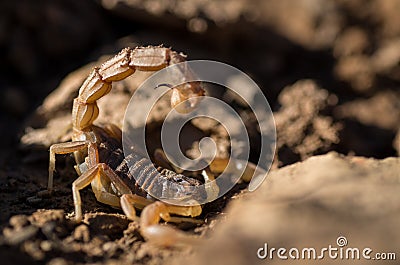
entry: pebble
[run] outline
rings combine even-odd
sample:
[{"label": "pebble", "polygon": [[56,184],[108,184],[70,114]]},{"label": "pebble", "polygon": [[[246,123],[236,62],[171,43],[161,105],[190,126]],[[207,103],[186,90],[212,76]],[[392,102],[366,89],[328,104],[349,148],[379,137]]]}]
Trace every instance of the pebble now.
[{"label": "pebble", "polygon": [[52,242],[48,240],[44,240],[46,241],[42,241],[40,244],[40,248],[44,251],[47,252],[51,250],[52,250],[53,246]]},{"label": "pebble", "polygon": [[85,242],[85,243],[90,241],[90,232],[88,226],[84,224],[77,226],[73,233],[73,238],[78,241],[82,241]]},{"label": "pebble", "polygon": [[10,245],[18,245],[23,242],[29,239],[34,236],[35,236],[38,231],[38,228],[34,226],[31,225],[31,226],[26,227],[16,231],[14,229],[12,233],[5,233],[5,238],[6,242]]},{"label": "pebble", "polygon": [[25,226],[29,223],[26,215],[14,215],[16,216],[12,216],[9,221],[9,224],[17,230]]}]

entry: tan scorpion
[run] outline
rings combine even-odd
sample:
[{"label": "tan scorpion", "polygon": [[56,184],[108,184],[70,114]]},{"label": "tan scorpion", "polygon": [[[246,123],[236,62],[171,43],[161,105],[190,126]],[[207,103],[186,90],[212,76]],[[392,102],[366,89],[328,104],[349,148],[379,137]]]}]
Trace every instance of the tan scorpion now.
[{"label": "tan scorpion", "polygon": [[[201,205],[187,206],[178,206],[158,201],[148,195],[145,189],[155,189],[164,183],[165,192],[169,192],[165,183],[178,182],[184,186],[202,185],[200,181],[166,169],[156,170],[151,161],[137,153],[125,157],[122,148],[122,131],[117,126],[110,123],[100,127],[93,124],[98,116],[99,111],[96,101],[110,92],[113,82],[122,80],[133,74],[136,70],[151,71],[156,71],[171,65],[185,61],[185,56],[165,47],[155,46],[132,48],[125,48],[119,54],[107,61],[99,67],[95,67],[79,89],[79,96],[73,100],[72,119],[73,133],[71,142],[53,144],[50,149],[48,188],[49,193],[53,190],[53,173],[55,169],[55,155],[73,153],[77,164],[75,168],[79,176],[72,184],[72,189],[76,221],[82,221],[82,215],[80,190],[91,184],[94,193],[98,201],[116,207],[120,207],[130,220],[139,220],[140,228],[140,232],[145,239],[160,245],[168,246],[182,243],[191,244],[195,238],[171,226],[159,224],[160,220],[169,221],[180,220],[170,214],[191,217],[200,216],[202,209]],[[199,81],[185,84],[172,88],[171,105],[173,107],[186,100],[190,102],[187,111],[195,107],[198,100],[205,93]],[[139,219],[134,208],[143,209]],[[136,173],[136,179],[132,176]]]}]

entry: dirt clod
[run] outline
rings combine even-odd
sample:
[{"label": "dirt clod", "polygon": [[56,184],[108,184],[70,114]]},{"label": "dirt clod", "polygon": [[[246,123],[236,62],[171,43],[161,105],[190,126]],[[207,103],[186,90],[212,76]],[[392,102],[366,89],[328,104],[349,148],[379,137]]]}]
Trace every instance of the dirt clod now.
[{"label": "dirt clod", "polygon": [[84,224],[77,226],[74,231],[72,235],[72,237],[75,239],[73,240],[80,241],[85,243],[89,242],[90,238],[90,232],[88,226]]},{"label": "dirt clod", "polygon": [[129,221],[125,215],[115,214],[96,213],[94,214],[90,213],[85,215],[83,222],[86,223],[95,234],[101,234],[108,237],[113,238],[120,236],[123,232],[128,226]]},{"label": "dirt clod", "polygon": [[9,223],[15,230],[19,230],[20,229],[28,224],[28,217],[25,215],[15,215],[10,218]]},{"label": "dirt clod", "polygon": [[66,220],[65,219],[64,210],[39,210],[34,213],[30,216],[28,218],[31,224],[36,225],[34,226],[42,227],[46,224],[51,223],[49,222],[62,223]]},{"label": "dirt clod", "polygon": [[[341,127],[339,123],[335,123],[332,118],[322,114],[331,104],[336,104],[335,95],[330,94],[325,90],[318,87],[316,83],[310,80],[304,80],[287,87],[282,91],[278,99],[281,106],[279,111],[274,113],[277,132],[277,147],[278,153],[276,159],[280,161],[284,164],[291,163],[290,159],[296,159],[295,156],[304,159],[319,152],[325,152],[332,148],[333,145],[339,142],[338,133]],[[286,152],[293,152],[291,155]],[[284,161],[285,158],[289,160]]]}]

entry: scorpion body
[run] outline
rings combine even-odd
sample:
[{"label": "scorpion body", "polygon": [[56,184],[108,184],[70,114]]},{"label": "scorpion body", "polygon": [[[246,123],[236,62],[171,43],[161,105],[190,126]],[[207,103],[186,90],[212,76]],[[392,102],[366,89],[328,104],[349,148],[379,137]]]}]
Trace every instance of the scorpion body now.
[{"label": "scorpion body", "polygon": [[[149,46],[132,49],[128,48],[122,50],[119,54],[107,61],[99,67],[95,67],[81,86],[78,97],[73,100],[72,119],[73,133],[71,142],[54,144],[50,148],[48,191],[51,192],[53,188],[53,173],[55,169],[55,155],[73,153],[77,164],[75,168],[79,176],[72,184],[72,190],[75,209],[75,218],[78,222],[82,220],[81,199],[79,191],[90,184],[98,201],[116,207],[121,207],[128,218],[132,220],[138,220],[135,209],[143,209],[140,219],[140,230],[145,239],[161,245],[174,245],[178,243],[193,242],[191,237],[171,226],[159,225],[160,218],[166,221],[179,221],[179,218],[171,217],[170,214],[192,217],[200,215],[201,211],[201,205],[185,206],[177,206],[157,201],[146,193],[146,189],[163,196],[186,197],[188,191],[185,187],[200,185],[200,181],[185,176],[166,169],[158,171],[152,166],[152,162],[136,151],[125,158],[122,148],[122,131],[116,126],[112,124],[106,124],[100,127],[93,124],[99,114],[99,110],[96,102],[111,90],[112,82],[123,80],[138,70],[151,71],[156,71],[173,64],[186,61],[184,56],[168,48]],[[181,103],[181,111],[188,112],[195,107],[204,94],[204,90],[198,82],[183,84],[172,88],[171,101],[171,106],[175,107]],[[168,183],[179,183],[181,188],[177,190],[169,189]],[[190,70],[184,66],[179,68],[185,76],[192,74]]]},{"label": "scorpion body", "polygon": [[[55,162],[56,154],[66,154],[73,153],[76,161],[75,169],[79,176],[72,184],[72,191],[75,210],[75,218],[77,222],[82,220],[81,198],[79,191],[91,184],[94,193],[98,201],[116,207],[120,207],[130,220],[138,220],[140,225],[140,233],[145,239],[159,245],[166,246],[181,244],[190,244],[198,242],[195,238],[169,225],[159,225],[160,219],[172,222],[179,222],[183,220],[196,220],[187,217],[195,217],[201,215],[202,207],[196,201],[204,197],[215,198],[219,191],[218,187],[206,173],[203,174],[205,184],[200,193],[192,196],[191,189],[204,183],[200,180],[188,177],[167,169],[155,168],[150,160],[144,157],[133,145],[133,152],[125,158],[122,148],[122,130],[111,123],[98,126],[93,124],[99,113],[97,101],[111,91],[113,82],[122,80],[133,74],[136,70],[157,71],[170,65],[185,62],[185,56],[170,49],[159,46],[149,46],[132,49],[126,48],[100,66],[94,68],[82,85],[77,98],[73,100],[72,119],[73,134],[71,142],[53,144],[50,148],[49,163],[48,192],[53,191],[53,174],[55,170]],[[171,107],[180,112],[188,113],[197,106],[205,92],[199,82],[187,82],[172,88],[171,99]],[[241,177],[245,180],[253,175],[256,165],[239,160],[234,163],[237,168],[246,167],[245,173]],[[192,202],[186,206],[180,206],[158,201],[153,197],[164,198],[174,198],[186,201],[188,197]],[[210,171],[223,171],[227,166],[227,161],[215,159],[209,166]],[[191,71],[186,64],[180,64],[178,68],[182,75],[187,77],[193,75]],[[140,219],[136,216],[136,209],[142,209]],[[158,196],[149,196],[156,193]],[[184,217],[170,216],[177,215]]]}]

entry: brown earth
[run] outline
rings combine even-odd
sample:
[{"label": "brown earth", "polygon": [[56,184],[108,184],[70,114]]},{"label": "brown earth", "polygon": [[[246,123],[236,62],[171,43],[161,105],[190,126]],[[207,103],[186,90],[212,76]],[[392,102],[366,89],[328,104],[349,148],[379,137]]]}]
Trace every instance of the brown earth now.
[{"label": "brown earth", "polygon": [[[336,246],[337,236],[346,236],[349,247],[371,247],[374,251],[399,253],[398,244],[400,160],[394,157],[400,153],[400,37],[399,0],[344,1],[284,0],[263,1],[157,0],[84,1],[78,4],[63,0],[35,2],[21,0],[0,2],[0,87],[0,143],[2,147],[0,153],[0,223],[3,233],[0,239],[1,264],[181,264],[188,262],[195,264],[224,263],[242,264],[272,262],[278,260],[257,260],[256,251],[266,243],[273,247],[325,247],[330,244]],[[205,207],[202,215],[203,225],[180,224],[179,228],[203,238],[201,246],[163,249],[144,241],[135,222],[129,222],[122,212],[97,202],[90,188],[81,191],[85,218],[82,224],[74,224],[71,184],[76,177],[71,156],[62,156],[57,160],[56,189],[53,197],[38,197],[37,192],[45,189],[47,182],[48,148],[52,143],[70,141],[70,122],[71,102],[92,67],[99,64],[124,47],[149,44],[170,46],[187,54],[190,59],[205,59],[226,62],[244,71],[257,82],[267,98],[274,113],[277,130],[277,147],[273,168],[262,186],[253,193],[246,192],[245,184],[240,184],[226,196]],[[132,77],[117,83],[109,95],[99,101],[101,115],[98,122],[111,121],[121,126],[125,107],[132,93],[148,73],[136,73]],[[187,155],[193,157],[198,154],[198,140],[207,135],[217,140],[219,155],[226,156],[230,146],[225,131],[211,121],[203,120],[188,124],[185,132],[189,137],[184,148]],[[258,160],[260,141],[256,122],[250,110],[231,94],[226,93],[219,96],[236,108],[250,132],[251,162]],[[159,147],[158,132],[168,108],[153,112],[148,123],[150,133],[147,137],[150,151]]]}]

